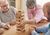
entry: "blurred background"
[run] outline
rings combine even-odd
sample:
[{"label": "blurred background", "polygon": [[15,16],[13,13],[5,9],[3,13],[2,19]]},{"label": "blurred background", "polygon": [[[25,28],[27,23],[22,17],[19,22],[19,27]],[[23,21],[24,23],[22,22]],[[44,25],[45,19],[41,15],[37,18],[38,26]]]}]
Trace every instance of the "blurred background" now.
[{"label": "blurred background", "polygon": [[[28,0],[8,0],[11,6],[14,6],[17,10],[21,10],[25,12],[25,19],[27,19],[27,18],[26,14],[27,15],[26,11],[27,13],[26,1]],[[47,15],[47,13],[46,8],[47,10],[46,5],[49,1],[50,3],[50,0],[36,0],[36,3],[40,5],[43,9],[45,14],[46,17]],[[48,3],[48,5],[49,5],[49,4]]]},{"label": "blurred background", "polygon": [[[10,5],[16,7],[17,9],[24,8],[26,5],[25,4],[27,0],[9,0]],[[36,0],[36,3],[42,6],[42,8],[44,4],[48,2],[50,2],[50,0]]]}]

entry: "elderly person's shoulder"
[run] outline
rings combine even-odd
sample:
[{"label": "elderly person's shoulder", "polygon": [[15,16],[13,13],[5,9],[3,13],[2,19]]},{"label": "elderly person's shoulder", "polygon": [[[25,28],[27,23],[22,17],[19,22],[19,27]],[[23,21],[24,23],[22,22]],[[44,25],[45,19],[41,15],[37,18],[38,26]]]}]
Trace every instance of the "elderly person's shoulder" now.
[{"label": "elderly person's shoulder", "polygon": [[17,13],[17,9],[15,7],[11,6],[9,8],[12,12],[16,14]]},{"label": "elderly person's shoulder", "polygon": [[15,10],[17,10],[15,7],[11,6],[8,8]]}]

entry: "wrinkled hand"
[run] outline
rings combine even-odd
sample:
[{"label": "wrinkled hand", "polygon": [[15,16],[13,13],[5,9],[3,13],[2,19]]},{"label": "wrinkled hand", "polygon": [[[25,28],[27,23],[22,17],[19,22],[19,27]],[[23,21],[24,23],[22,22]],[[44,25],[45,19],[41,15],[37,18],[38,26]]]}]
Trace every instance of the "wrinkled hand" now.
[{"label": "wrinkled hand", "polygon": [[9,24],[6,24],[2,27],[7,30],[10,28]]}]

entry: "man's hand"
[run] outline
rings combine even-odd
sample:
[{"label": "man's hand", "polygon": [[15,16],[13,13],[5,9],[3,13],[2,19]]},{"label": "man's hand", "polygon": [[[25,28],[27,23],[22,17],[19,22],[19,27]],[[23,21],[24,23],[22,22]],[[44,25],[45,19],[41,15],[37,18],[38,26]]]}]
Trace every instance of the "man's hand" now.
[{"label": "man's hand", "polygon": [[10,25],[8,24],[6,24],[2,27],[7,30],[10,28]]}]

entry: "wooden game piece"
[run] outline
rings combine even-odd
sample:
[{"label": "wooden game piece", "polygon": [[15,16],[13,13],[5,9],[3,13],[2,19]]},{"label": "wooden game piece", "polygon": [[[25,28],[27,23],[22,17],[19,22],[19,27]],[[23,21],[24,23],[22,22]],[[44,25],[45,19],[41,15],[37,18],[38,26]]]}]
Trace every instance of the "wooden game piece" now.
[{"label": "wooden game piece", "polygon": [[19,31],[23,31],[25,26],[24,25],[24,12],[20,11],[19,10],[16,18],[18,19],[16,19],[17,23],[17,30]]}]

